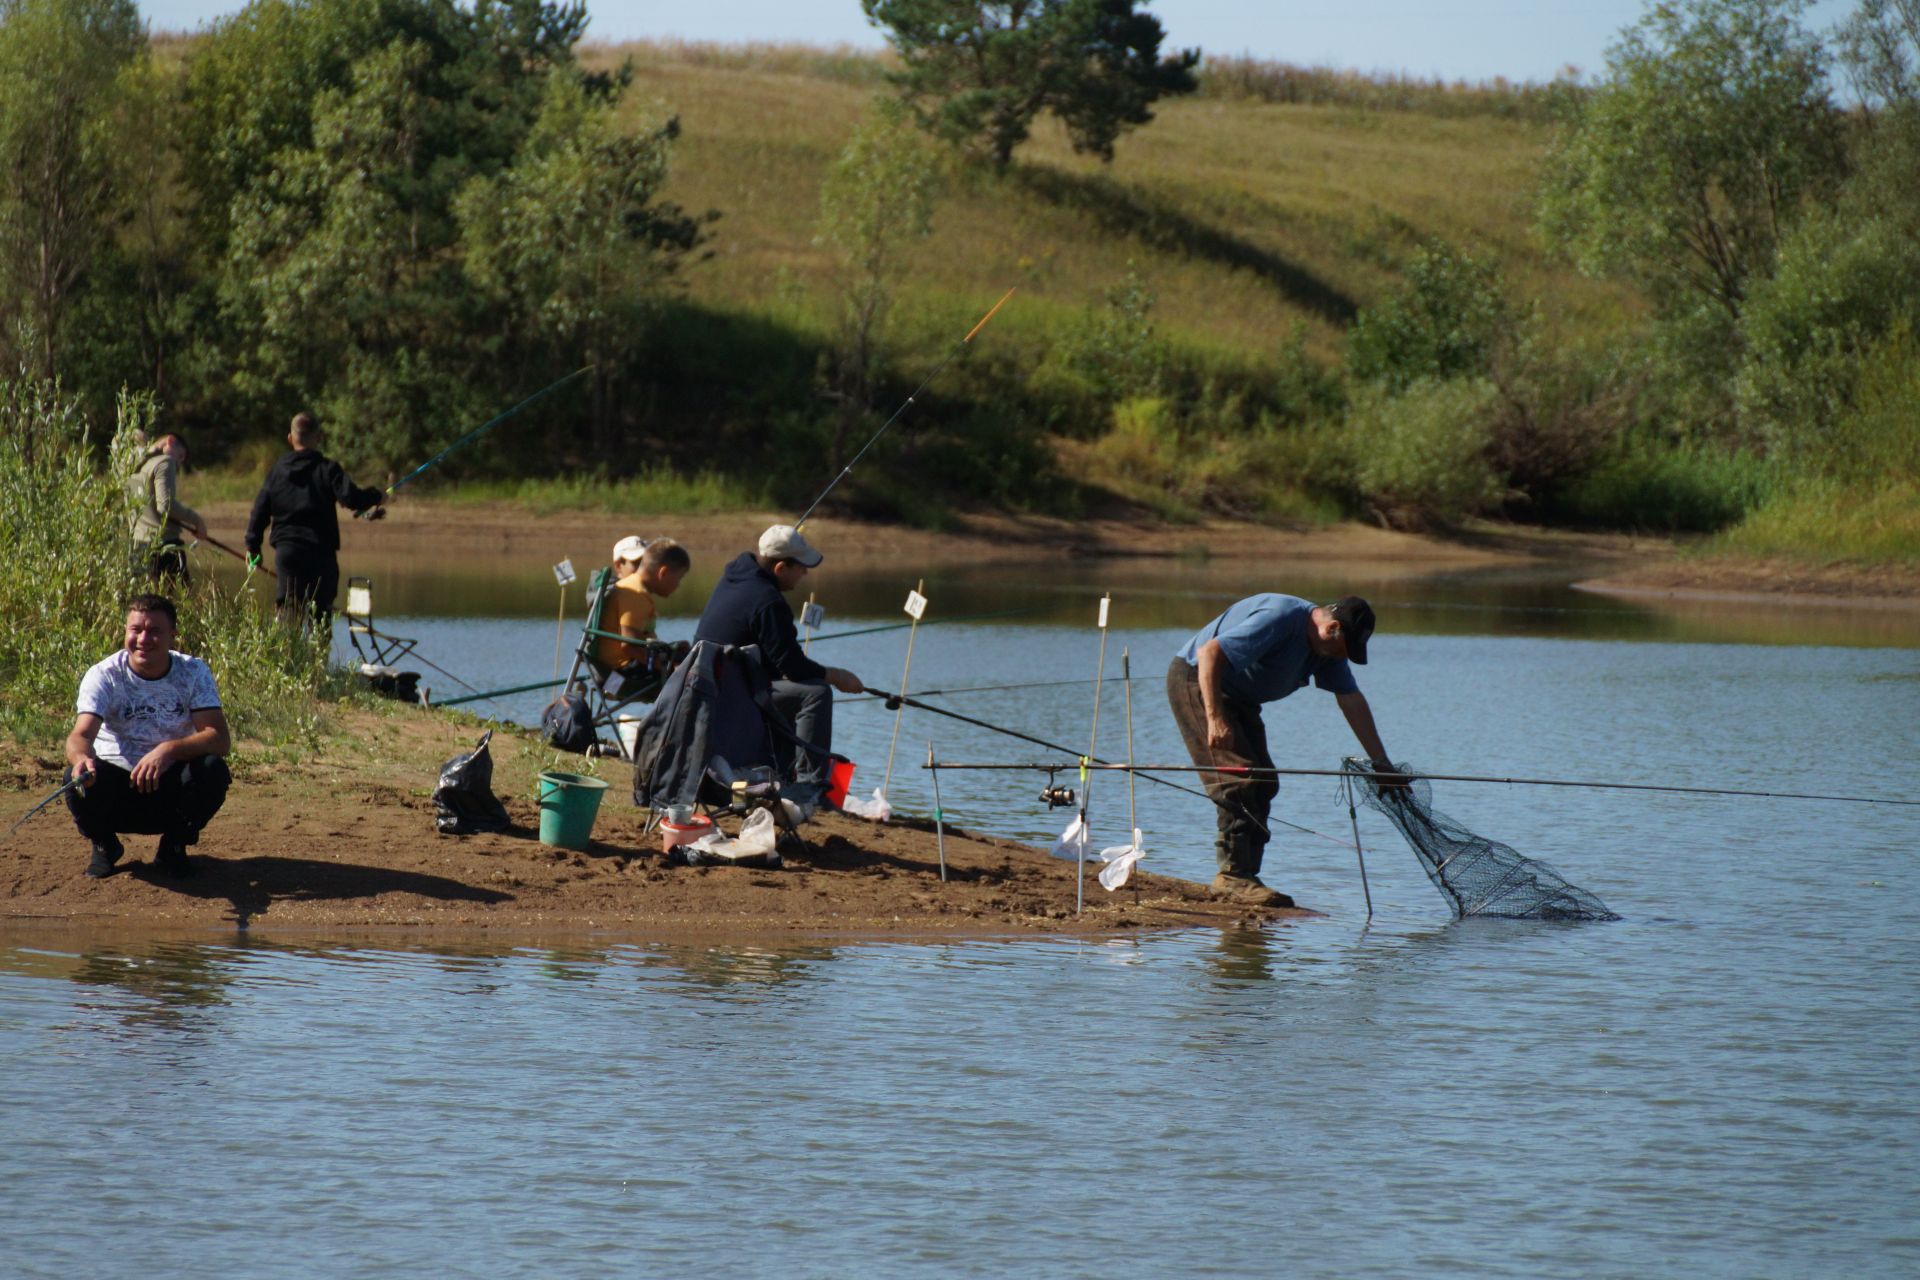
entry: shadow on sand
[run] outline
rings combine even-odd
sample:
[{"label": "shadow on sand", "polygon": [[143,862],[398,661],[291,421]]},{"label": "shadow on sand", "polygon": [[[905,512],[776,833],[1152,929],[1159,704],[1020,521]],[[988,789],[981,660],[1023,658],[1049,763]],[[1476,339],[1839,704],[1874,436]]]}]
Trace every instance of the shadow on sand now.
[{"label": "shadow on sand", "polygon": [[364,865],[285,857],[217,858],[194,856],[195,876],[178,880],[160,873],[150,862],[127,868],[133,876],[189,897],[230,902],[236,923],[243,927],[277,901],[294,902],[373,898],[387,894],[411,894],[443,901],[488,904],[512,900],[512,894],[479,888],[443,877]]}]

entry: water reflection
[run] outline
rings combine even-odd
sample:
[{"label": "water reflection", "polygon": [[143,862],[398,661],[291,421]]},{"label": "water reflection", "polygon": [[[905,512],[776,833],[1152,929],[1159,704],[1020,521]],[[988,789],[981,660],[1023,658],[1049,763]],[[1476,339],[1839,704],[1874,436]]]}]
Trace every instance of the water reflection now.
[{"label": "water reflection", "polygon": [[232,965],[224,962],[220,949],[168,940],[147,940],[86,950],[75,953],[37,948],[0,946],[0,973],[40,978],[62,978],[89,989],[102,989],[102,999],[79,999],[73,1007],[88,1014],[104,1015],[122,1028],[170,1031],[204,1031],[214,1024],[213,1012],[230,1004],[229,992],[237,976]]},{"label": "water reflection", "polygon": [[[1351,591],[1368,595],[1381,615],[1383,632],[1402,635],[1494,635],[1679,642],[1920,647],[1920,611],[1834,602],[1807,607],[1770,599],[1705,599],[1671,595],[1613,596],[1577,589],[1572,584],[1606,566],[1534,565],[1426,572],[1413,565],[1368,561],[1301,564],[1277,573],[1264,561],[1154,558],[1004,562],[977,566],[829,565],[809,585],[827,612],[826,633],[899,618],[907,590],[924,578],[929,622],[1014,613],[1037,625],[1090,626],[1101,595],[1112,594],[1119,625],[1194,629],[1228,603],[1254,591],[1280,590],[1323,600]],[[357,554],[351,572],[374,576],[378,615],[403,631],[402,618],[548,618],[555,617],[555,587],[547,552],[536,550],[516,556],[484,559]],[[723,565],[716,558],[704,557],[662,612],[663,635],[688,634]],[[568,598],[573,627],[584,607],[584,587],[576,584]]]}]

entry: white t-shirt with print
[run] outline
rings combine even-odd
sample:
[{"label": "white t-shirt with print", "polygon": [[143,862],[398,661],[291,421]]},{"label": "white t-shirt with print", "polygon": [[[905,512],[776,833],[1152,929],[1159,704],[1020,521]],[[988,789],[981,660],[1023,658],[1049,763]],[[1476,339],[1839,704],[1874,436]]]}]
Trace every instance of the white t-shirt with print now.
[{"label": "white t-shirt with print", "polygon": [[192,712],[222,707],[208,664],[196,658],[170,650],[168,672],[151,680],[133,671],[129,654],[124,649],[91,667],[80,683],[76,712],[98,716],[103,722],[94,743],[96,757],[130,770],[159,743],[184,737],[193,732]]}]

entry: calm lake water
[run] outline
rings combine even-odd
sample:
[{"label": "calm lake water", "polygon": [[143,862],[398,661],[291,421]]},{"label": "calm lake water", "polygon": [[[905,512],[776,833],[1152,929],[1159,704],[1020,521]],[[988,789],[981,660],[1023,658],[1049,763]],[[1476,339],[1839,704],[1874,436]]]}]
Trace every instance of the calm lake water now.
[{"label": "calm lake water", "polygon": [[[11,1275],[767,1275],[1910,1276],[1920,1270],[1920,944],[1920,808],[1437,783],[1435,804],[1473,829],[1549,861],[1626,918],[1611,925],[1456,922],[1385,822],[1360,815],[1376,915],[1368,925],[1344,807],[1330,778],[1284,784],[1268,877],[1328,916],[1308,923],[1103,941],[788,941],[571,936],[493,944],[276,933],[159,939],[75,930],[0,933],[0,1273]],[[1819,610],[1646,607],[1500,575],[1419,581],[1287,579],[1278,586],[1324,597],[1353,581],[1373,595],[1383,622],[1362,680],[1394,753],[1429,771],[1910,797],[1920,772],[1920,642],[1910,618]],[[938,698],[961,713],[1085,751],[1091,727],[1098,595],[1113,591],[1106,674],[1132,659],[1132,751],[1141,762],[1183,759],[1159,685],[1170,652],[1230,598],[1277,584],[1211,564],[1101,572],[1065,565],[929,579],[930,619],[1026,608],[1023,614],[921,629],[909,689],[1058,681],[1074,683]],[[380,583],[388,626],[482,689],[539,679],[553,668],[555,587],[391,574]],[[888,790],[900,808],[932,808],[924,760],[1045,762],[1059,755],[927,713],[907,712]],[[1040,842],[1068,816],[1037,802],[1042,774],[941,771],[952,820]],[[1209,805],[1144,782],[1133,799],[1153,870],[1198,878],[1211,873]],[[1287,767],[1330,768],[1353,746],[1332,699],[1308,690],[1267,712],[1277,757]],[[911,581],[821,573],[829,632],[892,622]],[[836,725],[862,791],[880,784],[895,720],[879,703],[847,700]],[[819,641],[815,655],[899,688],[906,631]],[[1105,776],[1090,801],[1097,841],[1122,843],[1130,805],[1125,780]],[[1100,709],[1099,755],[1128,754],[1126,686],[1109,684]],[[686,635],[709,580],[689,583],[663,631]],[[545,694],[501,699],[500,714],[535,717]]]}]

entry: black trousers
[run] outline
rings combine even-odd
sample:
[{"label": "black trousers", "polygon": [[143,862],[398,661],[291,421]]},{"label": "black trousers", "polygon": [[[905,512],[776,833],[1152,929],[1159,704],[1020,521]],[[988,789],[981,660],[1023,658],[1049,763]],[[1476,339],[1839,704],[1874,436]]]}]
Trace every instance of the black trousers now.
[{"label": "black trousers", "polygon": [[275,545],[276,603],[283,614],[295,610],[308,613],[323,624],[330,620],[340,576],[337,555],[331,550],[315,545],[295,542]]},{"label": "black trousers", "polygon": [[133,787],[129,771],[106,761],[98,761],[95,777],[84,793],[77,789],[66,792],[66,802],[80,832],[90,840],[111,845],[120,833],[157,834],[185,845],[195,844],[202,829],[221,809],[232,778],[223,758],[208,756],[176,764],[162,775],[158,789],[144,794]]}]

